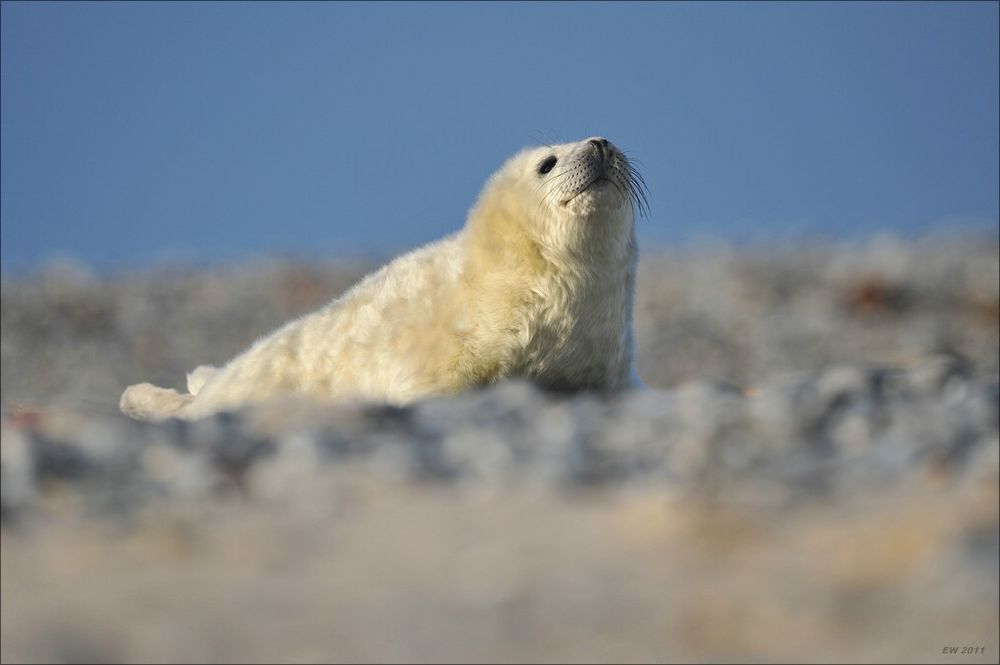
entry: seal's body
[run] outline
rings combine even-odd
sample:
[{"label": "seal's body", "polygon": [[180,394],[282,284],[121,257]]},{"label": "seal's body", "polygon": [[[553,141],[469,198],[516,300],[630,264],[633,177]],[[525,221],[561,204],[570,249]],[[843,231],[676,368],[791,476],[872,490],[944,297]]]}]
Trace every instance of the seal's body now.
[{"label": "seal's body", "polygon": [[303,395],[318,398],[364,398],[402,404],[424,396],[454,393],[509,377],[525,377],[554,390],[617,390],[630,385],[632,373],[632,305],[637,255],[632,211],[646,203],[640,178],[624,156],[604,139],[594,138],[575,143],[527,150],[510,159],[486,184],[462,231],[403,256],[372,274],[324,308],[292,322],[261,340],[221,369],[203,366],[188,375],[188,395],[146,384],[130,385],[121,398],[121,410],[132,417],[155,420],[171,417],[195,418],[280,396]]}]

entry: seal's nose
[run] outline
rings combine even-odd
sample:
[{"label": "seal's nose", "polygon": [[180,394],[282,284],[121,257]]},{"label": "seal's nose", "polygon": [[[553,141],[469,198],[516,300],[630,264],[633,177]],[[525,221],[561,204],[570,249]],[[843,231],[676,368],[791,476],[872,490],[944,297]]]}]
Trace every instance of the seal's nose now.
[{"label": "seal's nose", "polygon": [[608,162],[615,148],[605,139],[601,137],[594,137],[596,138],[587,139],[587,146],[593,149],[597,157],[603,162]]}]

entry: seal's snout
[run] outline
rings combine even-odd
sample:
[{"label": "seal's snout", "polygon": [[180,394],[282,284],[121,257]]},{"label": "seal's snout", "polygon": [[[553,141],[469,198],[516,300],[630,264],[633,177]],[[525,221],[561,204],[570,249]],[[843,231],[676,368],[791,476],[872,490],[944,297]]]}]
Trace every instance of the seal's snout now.
[{"label": "seal's snout", "polygon": [[[603,136],[593,136],[559,147],[565,151],[560,155],[552,154],[549,150],[539,149],[531,154],[542,161],[531,161],[531,168],[542,178],[549,178],[548,195],[561,206],[567,206],[585,192],[589,194],[581,200],[589,211],[609,207],[617,209],[628,205],[644,214],[647,208],[645,186],[637,170],[624,153]],[[585,210],[578,205],[574,212],[581,215]]]},{"label": "seal's snout", "polygon": [[602,152],[607,152],[609,149],[609,143],[606,139],[602,138],[594,138],[588,140],[588,143],[599,151]]},{"label": "seal's snout", "polygon": [[606,139],[602,137],[596,137],[587,140],[586,142],[588,147],[593,150],[596,155],[602,162],[607,163],[614,151],[614,146]]}]

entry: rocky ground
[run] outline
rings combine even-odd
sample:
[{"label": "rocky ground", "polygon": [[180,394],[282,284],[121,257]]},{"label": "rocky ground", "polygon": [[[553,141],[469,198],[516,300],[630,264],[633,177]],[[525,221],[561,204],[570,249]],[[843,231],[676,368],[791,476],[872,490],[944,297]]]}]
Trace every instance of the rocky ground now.
[{"label": "rocky ground", "polygon": [[103,277],[68,263],[2,281],[2,373],[0,655],[4,662],[610,661],[997,662],[1000,452],[998,437],[1000,257],[995,236],[755,249],[708,248],[642,258],[636,305],[637,365],[652,389],[616,397],[551,395],[519,381],[403,409],[374,404],[275,403],[194,423],[140,424],[117,415],[115,405],[124,385],[143,380],[178,388],[195,364],[220,363],[283,321],[319,306],[354,282],[366,266],[273,261],[214,268],[169,268]]}]

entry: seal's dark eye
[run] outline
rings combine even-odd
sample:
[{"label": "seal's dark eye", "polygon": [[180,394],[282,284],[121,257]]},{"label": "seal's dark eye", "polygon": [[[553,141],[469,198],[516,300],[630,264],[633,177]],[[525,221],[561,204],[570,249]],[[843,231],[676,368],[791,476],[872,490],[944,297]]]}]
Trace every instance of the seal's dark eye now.
[{"label": "seal's dark eye", "polygon": [[542,162],[539,166],[538,170],[539,174],[546,174],[550,172],[557,162],[557,158],[554,156],[550,156]]}]

